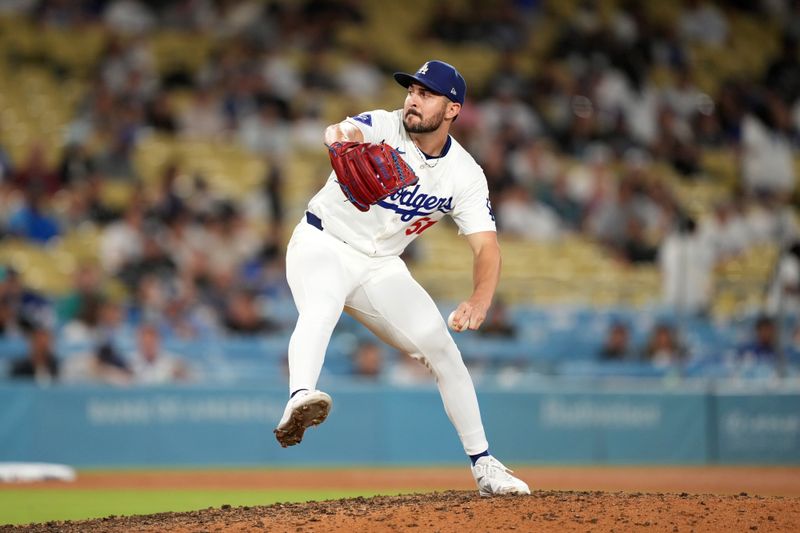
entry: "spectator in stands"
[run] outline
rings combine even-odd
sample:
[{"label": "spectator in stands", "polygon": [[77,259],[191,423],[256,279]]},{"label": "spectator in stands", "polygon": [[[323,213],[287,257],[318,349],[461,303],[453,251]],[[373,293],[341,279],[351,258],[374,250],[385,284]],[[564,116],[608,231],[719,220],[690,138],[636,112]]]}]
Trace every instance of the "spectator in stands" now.
[{"label": "spectator in stands", "polygon": [[94,341],[98,333],[98,329],[100,321],[101,309],[105,302],[102,296],[92,294],[86,298],[82,298],[73,316],[66,321],[63,329],[61,332],[62,338],[68,342],[76,342],[80,343]]},{"label": "spectator in stands", "polygon": [[97,172],[110,179],[128,183],[135,182],[139,177],[133,161],[134,150],[141,135],[144,124],[143,110],[139,104],[121,99],[116,99],[113,104],[113,108],[111,121],[103,131],[104,141],[100,146],[94,157]]},{"label": "spectator in stands", "polygon": [[656,366],[661,367],[667,367],[677,365],[683,362],[686,356],[685,348],[679,342],[676,334],[673,328],[669,325],[665,323],[660,323],[655,325],[644,347],[642,358]]},{"label": "spectator in stands", "polygon": [[0,297],[4,298],[10,308],[16,324],[24,330],[33,324],[50,325],[55,323],[52,305],[46,297],[27,285],[18,271],[14,267],[7,266],[0,268]]},{"label": "spectator in stands", "polygon": [[723,81],[716,98],[716,108],[718,112],[719,121],[725,141],[732,145],[738,144],[741,140],[742,131],[741,130],[742,120],[746,112],[746,102],[749,98],[747,89],[740,82],[733,80],[727,79]]},{"label": "spectator in stands", "polygon": [[303,103],[297,117],[291,122],[292,134],[292,143],[294,147],[307,152],[314,152],[318,150],[319,140],[319,132],[323,130],[327,126],[322,118],[322,103],[317,101]]},{"label": "spectator in stands", "polygon": [[332,49],[335,45],[335,29],[343,24],[352,24],[361,25],[365,19],[361,0],[308,0],[303,3],[299,19],[307,21],[302,32],[312,48],[319,49]]},{"label": "spectator in stands", "polygon": [[570,107],[569,123],[567,127],[559,131],[558,140],[560,146],[565,155],[577,158],[584,158],[588,156],[588,151],[600,141],[598,114],[591,100],[582,94],[572,96]]},{"label": "spectator in stands", "polygon": [[163,235],[165,249],[172,261],[180,272],[192,276],[200,274],[203,268],[205,255],[209,252],[203,248],[203,231],[199,224],[194,220],[190,212],[185,208],[174,211],[165,220],[166,224]]},{"label": "spectator in stands", "polygon": [[571,230],[579,230],[582,224],[584,213],[583,208],[579,202],[574,198],[569,189],[569,183],[567,173],[558,173],[551,184],[544,184],[538,188],[538,196],[541,200],[543,204],[553,209],[561,221]]},{"label": "spectator in stands", "polygon": [[224,138],[227,133],[227,123],[216,95],[212,89],[207,87],[199,87],[193,93],[191,102],[179,117],[180,134],[187,138],[205,140],[218,140]]},{"label": "spectator in stands", "polygon": [[176,356],[164,350],[161,345],[161,336],[156,327],[146,323],[139,327],[137,338],[137,349],[130,356],[133,383],[143,385],[157,385],[185,381],[191,378],[189,368],[185,362]]},{"label": "spectator in stands", "polygon": [[491,196],[496,197],[505,192],[515,184],[515,179],[509,168],[509,161],[506,161],[506,152],[502,143],[498,140],[494,140],[486,147],[484,155],[482,159],[482,164]]},{"label": "spectator in stands", "polygon": [[286,208],[284,204],[284,182],[285,178],[283,166],[274,162],[267,165],[267,169],[260,186],[257,191],[247,197],[242,203],[242,214],[249,220],[268,221],[275,226],[283,225]]},{"label": "spectator in stands", "polygon": [[44,244],[61,234],[57,219],[50,214],[50,210],[47,204],[47,200],[39,190],[32,188],[25,193],[25,201],[11,216],[8,221],[8,234],[28,240],[38,244]]},{"label": "spectator in stands", "polygon": [[655,261],[658,251],[646,234],[645,227],[645,223],[639,218],[634,216],[627,219],[625,234],[619,250],[621,259],[626,262],[636,264],[651,263]]},{"label": "spectator in stands", "polygon": [[605,340],[599,352],[600,359],[604,361],[624,361],[636,359],[630,343],[630,331],[628,326],[624,322],[618,321],[614,321],[610,326]]},{"label": "spectator in stands", "polygon": [[[508,169],[514,182],[531,190],[549,186],[562,171],[562,165],[551,141],[544,138],[539,138],[526,143],[513,151],[507,161]],[[482,157],[483,165],[486,171],[486,157]],[[506,158],[502,155],[498,157],[502,161]]]},{"label": "spectator in stands", "polygon": [[218,36],[230,38],[243,33],[251,31],[254,27],[263,24],[268,26],[268,22],[264,20],[263,13],[264,4],[260,2],[250,0],[246,0],[241,2],[216,2],[213,7],[216,11],[214,15],[214,25],[211,29],[216,32]]},{"label": "spectator in stands", "polygon": [[257,297],[253,292],[245,289],[241,289],[236,291],[229,297],[222,321],[227,331],[232,334],[251,335],[264,334],[274,332],[280,329],[280,325],[265,317],[259,306]]},{"label": "spectator in stands", "polygon": [[48,385],[59,379],[60,363],[54,352],[52,344],[53,340],[51,330],[42,324],[31,324],[27,333],[28,343],[28,352],[22,357],[11,361],[9,374],[11,378],[32,380],[41,385]]},{"label": "spectator in stands", "polygon": [[641,187],[633,177],[626,176],[619,182],[615,198],[604,198],[601,203],[597,206],[587,222],[589,231],[608,247],[615,250],[620,250],[625,242],[630,220],[635,218],[639,220],[648,220],[649,209],[647,200],[641,193]]},{"label": "spectator in stands", "polygon": [[92,158],[88,152],[88,147],[83,143],[75,142],[67,144],[64,148],[58,167],[58,178],[61,183],[67,186],[72,186],[89,180],[94,173],[95,168],[95,164]]},{"label": "spectator in stands", "polygon": [[671,163],[676,172],[682,175],[692,177],[700,171],[700,151],[694,143],[694,135],[688,122],[681,119],[669,106],[663,106],[659,112],[659,129],[657,137],[653,145],[653,151],[658,157]]},{"label": "spectator in stands", "polygon": [[106,273],[117,274],[128,264],[136,260],[141,256],[144,245],[144,236],[143,232],[144,216],[142,206],[136,202],[131,202],[127,208],[123,219],[110,225],[105,228],[100,238],[99,254],[101,263]]},{"label": "spectator in stands", "polygon": [[750,201],[744,218],[753,244],[765,244],[783,246],[788,244],[800,236],[797,225],[796,216],[792,209],[787,203],[787,199],[772,193],[762,193],[759,197]]},{"label": "spectator in stands", "polygon": [[124,340],[130,337],[121,304],[101,295],[84,301],[80,313],[65,325],[61,333],[62,340],[86,351],[74,355],[65,360],[63,370],[64,380],[68,382],[78,382],[95,381],[118,385],[129,384],[131,377],[131,370],[121,345]]},{"label": "spectator in stands", "polygon": [[367,47],[359,46],[353,50],[339,70],[336,78],[337,84],[344,94],[358,100],[374,99],[379,95],[384,83],[385,76],[377,67],[375,61]]},{"label": "spectator in stands", "polygon": [[[673,75],[674,81],[664,91],[664,103],[675,115],[675,128],[682,128],[687,127],[692,116],[709,104],[713,106],[713,102],[709,102],[710,98],[698,88],[694,81],[691,69],[684,65],[673,70]],[[688,133],[681,133],[682,136]]]},{"label": "spectator in stands", "polygon": [[84,308],[92,302],[102,299],[101,291],[102,281],[101,273],[98,266],[92,263],[84,263],[79,265],[74,274],[72,284],[68,292],[57,299],[56,304],[57,317],[60,323],[66,323],[84,312]]},{"label": "spectator in stands", "polygon": [[162,334],[167,338],[192,339],[196,340],[203,339],[216,335],[219,331],[219,317],[217,311],[202,305],[199,301],[196,287],[188,278],[184,277],[174,282],[175,288],[170,291],[166,300],[159,311],[157,324]]},{"label": "spectator in stands", "polygon": [[220,194],[210,186],[207,178],[203,173],[197,172],[191,177],[191,187],[188,192],[188,197],[185,198],[186,204],[189,210],[199,222],[203,220],[214,212],[215,207],[222,201]]},{"label": "spectator in stands", "polygon": [[239,141],[250,151],[261,156],[273,158],[284,158],[291,145],[291,129],[283,114],[280,103],[274,99],[262,98],[258,105],[258,111],[243,119],[239,132]]},{"label": "spectator in stands", "polygon": [[[258,97],[255,93],[264,82],[253,69],[238,69],[225,79],[218,82],[225,87],[222,97],[222,107],[230,130],[238,130],[246,119],[258,112]],[[275,98],[279,102],[283,103],[283,99]]]},{"label": "spectator in stands", "polygon": [[569,122],[572,113],[571,104],[571,98],[574,91],[575,80],[566,72],[560,66],[555,60],[546,58],[536,71],[528,89],[526,95],[528,103],[536,110],[538,116],[540,116],[547,131],[560,132],[564,130]]},{"label": "spectator in stands", "polygon": [[296,65],[289,56],[286,49],[281,47],[281,43],[276,42],[267,46],[264,51],[259,70],[264,82],[269,86],[276,97],[289,101],[302,91],[303,87],[300,73]]},{"label": "spectator in stands", "polygon": [[161,242],[160,235],[156,233],[155,227],[143,232],[142,249],[141,256],[126,263],[117,273],[120,280],[131,289],[137,288],[145,277],[154,277],[164,281],[170,279],[176,274],[177,268],[174,262],[168,254]]},{"label": "spectator in stands", "polygon": [[374,342],[370,341],[362,341],[358,346],[352,358],[352,364],[353,368],[352,372],[353,376],[361,380],[376,381],[382,377],[384,362],[384,354],[381,346]]},{"label": "spectator in stands", "polygon": [[753,238],[742,211],[742,202],[737,200],[720,201],[714,206],[712,215],[704,220],[699,233],[710,245],[717,261],[725,261],[741,254],[752,244]]},{"label": "spectator in stands", "polygon": [[107,4],[103,13],[103,17],[106,24],[111,28],[122,34],[134,35],[139,34],[143,34],[154,27],[157,23],[155,15],[148,4],[139,0],[114,0]]},{"label": "spectator in stands", "polygon": [[256,257],[244,264],[243,273],[243,280],[246,286],[251,287],[263,296],[269,299],[281,299],[289,297],[290,293],[285,273],[285,264],[281,242],[281,230],[279,226],[273,226],[265,238],[263,246]]},{"label": "spectator in stands", "polygon": [[494,304],[490,307],[485,320],[478,332],[480,336],[492,336],[510,338],[516,337],[516,327],[509,317],[507,306],[502,298],[496,298]]},{"label": "spectator in stands", "polygon": [[104,295],[95,295],[84,302],[75,318],[65,324],[62,331],[62,338],[66,341],[72,343],[88,343],[96,347],[111,345],[118,351],[117,343],[125,334],[126,327],[124,310],[121,304]]},{"label": "spectator in stands", "polygon": [[212,212],[204,217],[204,222],[200,236],[199,242],[206,255],[205,259],[208,263],[208,269],[211,273],[222,271],[238,272],[239,266],[245,261],[252,258],[257,254],[262,243],[261,237],[252,226],[246,223],[238,206],[231,201],[222,201],[215,205]]},{"label": "spectator in stands", "polygon": [[98,383],[121,386],[130,385],[132,378],[132,374],[129,364],[111,347],[106,345],[88,352],[74,354],[65,360],[61,373],[61,379],[63,383],[75,384]]},{"label": "spectator in stands", "polygon": [[702,149],[711,149],[718,150],[724,148],[726,140],[721,127],[718,114],[713,103],[710,99],[691,118],[691,125],[696,145]]},{"label": "spectator in stands", "polygon": [[678,27],[682,38],[689,42],[718,47],[724,45],[728,36],[728,24],[724,15],[715,5],[705,0],[685,0],[683,9],[678,20]]},{"label": "spectator in stands", "polygon": [[774,94],[769,93],[756,103],[742,121],[742,138],[741,143],[742,159],[741,163],[743,180],[746,190],[753,194],[767,193],[787,196],[795,190],[795,177],[793,163],[792,145],[789,136],[789,131],[791,126],[789,114],[785,104]]},{"label": "spectator in stands", "polygon": [[185,202],[177,188],[177,182],[181,174],[180,164],[174,160],[169,162],[165,165],[160,177],[160,182],[158,188],[155,192],[155,197],[149,200],[150,208],[161,222],[166,222],[173,216],[184,211],[185,207]]},{"label": "spectator in stands", "polygon": [[72,185],[63,195],[66,204],[59,214],[59,223],[68,232],[74,228],[96,225],[103,226],[119,218],[119,212],[108,204],[103,196],[103,192],[106,181],[104,177],[98,174],[92,174],[87,180]]},{"label": "spectator in stands", "polygon": [[175,135],[178,131],[178,121],[171,101],[169,95],[166,91],[160,91],[152,99],[148,101],[145,107],[145,121],[155,132],[169,135]]},{"label": "spectator in stands", "polygon": [[512,2],[483,3],[479,2],[473,5],[469,11],[478,23],[474,36],[475,40],[481,41],[499,50],[519,50],[525,45],[528,35],[524,18],[524,10],[518,9]]},{"label": "spectator in stands", "polygon": [[800,241],[794,241],[780,256],[771,281],[767,298],[766,309],[770,316],[789,316],[796,317],[800,316]]},{"label": "spectator in stands", "polygon": [[517,53],[510,49],[506,49],[500,53],[499,61],[493,72],[489,75],[485,84],[487,94],[492,95],[507,88],[511,89],[514,94],[525,95],[529,88],[529,80],[524,75],[519,67],[519,58]]},{"label": "spectator in stands", "polygon": [[616,178],[611,166],[614,161],[614,153],[611,148],[599,142],[588,146],[583,155],[582,163],[565,170],[568,196],[581,207],[581,221],[580,228],[586,233],[590,227],[585,227],[588,218],[608,203],[613,196],[612,189],[616,189]]},{"label": "spectator in stands", "polygon": [[[787,103],[796,102],[800,95],[800,59],[798,55],[798,35],[791,36],[787,35],[783,38],[780,55],[767,67],[763,84],[776,92]],[[799,8],[797,2],[792,2],[796,14]],[[800,21],[796,17],[794,21]]]},{"label": "spectator in stands", "polygon": [[[11,157],[3,143],[0,143],[0,183],[6,183],[13,179],[14,173],[14,166]],[[0,120],[0,134],[2,134],[3,127]]]},{"label": "spectator in stands", "polygon": [[771,5],[776,11],[773,15],[779,18],[779,23],[782,28],[785,39],[793,40],[796,44],[800,39],[800,4],[794,1],[790,1],[788,6],[782,3],[775,3]]},{"label": "spectator in stands", "polygon": [[455,9],[453,5],[447,2],[435,4],[435,9],[426,29],[426,37],[429,37],[452,43],[459,43],[466,39],[468,31],[467,25],[464,23],[464,19]]},{"label": "spectator in stands", "polygon": [[212,269],[208,268],[200,276],[196,276],[193,280],[198,291],[199,302],[207,308],[221,314],[227,308],[232,294],[241,288],[237,274],[237,271],[231,268],[220,268]]},{"label": "spectator in stands", "polygon": [[771,363],[776,361],[778,356],[778,330],[775,320],[763,314],[757,318],[754,324],[754,328],[753,337],[738,348],[738,353],[739,359],[748,362],[762,362]]},{"label": "spectator in stands", "polygon": [[336,76],[330,67],[330,61],[328,53],[323,48],[318,48],[310,51],[306,65],[302,77],[305,88],[310,91],[332,91],[336,89]]},{"label": "spectator in stands", "polygon": [[561,235],[561,226],[558,217],[551,208],[532,198],[526,189],[520,186],[512,186],[505,193],[497,209],[498,225],[506,234],[518,236],[533,241],[551,242],[559,239]]},{"label": "spectator in stands", "polygon": [[716,255],[711,243],[698,232],[696,222],[689,217],[680,221],[676,230],[663,241],[660,248],[658,258],[662,282],[662,302],[677,312],[693,315],[703,315],[708,312],[711,303],[712,291],[712,276],[716,261]]},{"label": "spectator in stands", "polygon": [[134,303],[128,317],[134,323],[146,323],[161,328],[172,288],[172,283],[176,280],[172,277],[161,277],[155,273],[150,273],[143,271],[141,277],[135,286]]},{"label": "spectator in stands", "polygon": [[16,315],[9,299],[2,295],[0,295],[0,339],[6,339],[16,337],[22,334]]},{"label": "spectator in stands", "polygon": [[623,103],[622,110],[625,115],[625,120],[632,138],[640,147],[651,147],[657,141],[658,131],[658,115],[661,105],[661,100],[659,92],[649,81],[642,65],[636,64],[627,69],[628,93]]},{"label": "spectator in stands", "polygon": [[400,352],[395,352],[396,357],[387,370],[387,379],[393,386],[407,387],[432,383],[432,373],[420,360],[412,355]]},{"label": "spectator in stands", "polygon": [[27,157],[23,163],[17,167],[10,179],[14,186],[21,191],[35,191],[47,196],[51,196],[61,188],[62,184],[59,174],[47,161],[46,143],[40,140],[33,143],[30,147]]},{"label": "spectator in stands", "polygon": [[485,130],[485,134],[491,137],[508,136],[509,132],[513,132],[517,139],[524,141],[529,140],[542,132],[542,125],[541,121],[532,108],[524,103],[511,85],[497,86],[492,98],[480,104],[481,121]]}]

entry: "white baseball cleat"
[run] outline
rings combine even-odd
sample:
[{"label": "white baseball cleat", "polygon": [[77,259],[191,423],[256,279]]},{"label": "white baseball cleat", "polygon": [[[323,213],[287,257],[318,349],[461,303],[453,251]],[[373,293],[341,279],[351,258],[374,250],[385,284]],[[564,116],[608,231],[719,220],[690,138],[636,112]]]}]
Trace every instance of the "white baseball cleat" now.
[{"label": "white baseball cleat", "polygon": [[283,415],[274,433],[278,441],[283,448],[300,443],[307,428],[318,425],[326,419],[332,406],[332,398],[327,394],[318,390],[311,391],[301,391],[297,393],[288,401]]},{"label": "white baseball cleat", "polygon": [[478,486],[480,496],[487,496],[511,494],[531,494],[527,484],[519,479],[511,475],[512,471],[506,467],[499,461],[492,456],[483,456],[478,459],[472,469],[473,476]]}]

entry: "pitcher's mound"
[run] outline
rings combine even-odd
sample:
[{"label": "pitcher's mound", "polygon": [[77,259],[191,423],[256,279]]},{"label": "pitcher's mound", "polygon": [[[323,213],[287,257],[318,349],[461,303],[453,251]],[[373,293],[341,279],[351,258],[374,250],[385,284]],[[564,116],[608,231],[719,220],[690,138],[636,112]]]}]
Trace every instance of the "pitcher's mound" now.
[{"label": "pitcher's mound", "polygon": [[391,532],[404,531],[454,533],[498,531],[575,532],[717,532],[721,531],[800,532],[800,498],[707,495],[537,491],[530,496],[479,497],[475,491],[449,491],[431,493],[284,504],[254,507],[222,507],[182,513],[164,513],[144,516],[114,517],[83,521],[0,527],[0,531],[88,533],[105,532],[247,532],[258,531],[281,532]]}]

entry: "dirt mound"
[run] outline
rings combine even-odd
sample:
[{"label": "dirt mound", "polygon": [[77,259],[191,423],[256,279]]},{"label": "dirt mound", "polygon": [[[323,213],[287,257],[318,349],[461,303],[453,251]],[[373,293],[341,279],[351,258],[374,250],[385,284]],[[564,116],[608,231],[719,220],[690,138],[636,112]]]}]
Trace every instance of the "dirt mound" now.
[{"label": "dirt mound", "polygon": [[698,532],[736,531],[781,532],[800,531],[800,498],[762,497],[743,494],[732,496],[673,494],[538,491],[530,496],[480,497],[473,491],[449,491],[433,493],[283,504],[259,507],[223,507],[183,513],[164,513],[144,516],[114,517],[83,521],[0,527],[0,532],[62,532],[66,533],[129,532],[243,532],[248,531],[343,532],[435,531],[459,533],[483,531],[592,532],[632,531],[665,532],[693,531]]}]

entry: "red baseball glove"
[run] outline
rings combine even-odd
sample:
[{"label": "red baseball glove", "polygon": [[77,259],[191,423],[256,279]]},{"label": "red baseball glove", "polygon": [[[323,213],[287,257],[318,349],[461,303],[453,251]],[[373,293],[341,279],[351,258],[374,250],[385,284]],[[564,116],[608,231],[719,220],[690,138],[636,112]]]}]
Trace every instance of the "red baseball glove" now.
[{"label": "red baseball glove", "polygon": [[382,142],[380,144],[349,142],[337,142],[328,147],[332,167],[337,177],[338,184],[349,201],[359,210],[365,212],[374,204],[403,188],[417,182],[418,178],[411,168],[394,148]]}]

